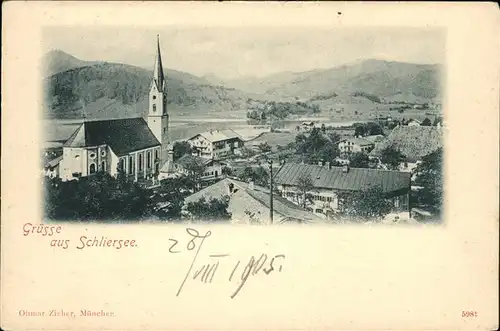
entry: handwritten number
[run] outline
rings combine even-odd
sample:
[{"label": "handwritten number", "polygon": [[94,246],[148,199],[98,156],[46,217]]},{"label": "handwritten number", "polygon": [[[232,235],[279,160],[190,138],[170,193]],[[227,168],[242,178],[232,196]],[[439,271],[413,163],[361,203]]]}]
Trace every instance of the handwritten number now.
[{"label": "handwritten number", "polygon": [[236,296],[245,284],[254,266],[255,260],[254,256],[252,256],[249,262],[245,267],[243,272],[241,276],[241,282],[235,291],[230,297],[232,299]]},{"label": "handwritten number", "polygon": [[[194,239],[199,238],[203,239],[202,240],[194,256],[190,266],[177,292],[176,296],[179,296],[181,292],[186,281],[190,274],[194,264],[205,240],[205,239],[211,235],[211,231],[207,231],[205,235],[203,236],[199,236],[199,232],[193,229],[187,228],[186,231],[194,238],[189,242],[193,242],[192,245],[193,245],[191,249],[190,250],[194,249],[195,245],[194,243]],[[188,249],[190,247],[188,242]],[[192,234],[195,233],[195,235]]]},{"label": "handwritten number", "polygon": [[[264,265],[267,259],[267,254],[261,254],[260,258],[256,261],[255,266],[254,266],[252,274],[254,275],[257,274]],[[259,264],[260,262],[260,266]]]},{"label": "handwritten number", "polygon": [[175,242],[170,246],[169,251],[171,253],[178,253],[181,251],[172,251],[173,248],[177,245],[178,241],[174,239],[170,239],[168,240]]},{"label": "handwritten number", "polygon": [[187,245],[187,249],[189,250],[193,250],[196,246],[195,242],[194,240],[198,238],[203,239],[204,239],[210,236],[211,235],[211,231],[207,231],[205,235],[204,236],[200,236],[198,231],[195,229],[190,228],[186,228],[187,233],[193,237],[188,243]]},{"label": "handwritten number", "polygon": [[240,261],[239,259],[233,270],[229,278],[229,281],[231,281],[234,274],[240,263]]},{"label": "handwritten number", "polygon": [[[278,255],[277,255],[271,259],[269,269],[264,268],[263,270],[267,275],[271,273],[271,272],[275,270],[273,264],[276,258],[285,258],[285,255],[281,254],[280,254]],[[282,268],[281,264],[278,271],[281,272]]]}]

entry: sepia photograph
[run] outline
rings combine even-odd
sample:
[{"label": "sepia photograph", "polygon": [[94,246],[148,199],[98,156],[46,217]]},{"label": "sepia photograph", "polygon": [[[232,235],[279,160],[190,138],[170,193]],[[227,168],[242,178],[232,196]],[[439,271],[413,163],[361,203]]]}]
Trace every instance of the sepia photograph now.
[{"label": "sepia photograph", "polygon": [[444,59],[445,31],[438,29],[393,28],[365,29],[361,28],[315,29],[184,28],[44,27],[42,41],[44,52],[41,62],[43,82],[43,140],[44,208],[46,221],[91,221],[224,222],[250,224],[314,223],[328,224],[377,223],[441,223],[443,194],[443,136],[446,126],[443,110]]}]

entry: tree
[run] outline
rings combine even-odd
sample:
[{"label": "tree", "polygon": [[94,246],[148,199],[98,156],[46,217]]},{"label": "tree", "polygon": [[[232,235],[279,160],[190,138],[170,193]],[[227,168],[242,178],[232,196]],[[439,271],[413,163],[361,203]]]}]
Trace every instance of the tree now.
[{"label": "tree", "polygon": [[432,125],[435,126],[439,125],[437,124],[442,124],[442,119],[440,117],[436,117]]},{"label": "tree", "polygon": [[369,157],[365,153],[359,152],[355,152],[357,153],[352,154],[349,159],[349,165],[354,168],[368,168],[369,166]]},{"label": "tree", "polygon": [[223,175],[230,176],[231,176],[233,172],[232,170],[233,169],[227,166],[224,166],[221,171]]},{"label": "tree", "polygon": [[336,145],[337,145],[340,140],[341,140],[341,136],[336,132],[333,132],[329,134],[329,137],[332,143]]},{"label": "tree", "polygon": [[49,218],[57,220],[63,220],[72,219],[80,221],[94,220],[101,221],[114,221],[118,220],[123,221],[142,219],[151,215],[153,206],[148,196],[148,191],[142,188],[137,184],[119,180],[103,172],[99,172],[91,176],[81,178],[78,180],[63,182],[59,179],[55,179],[45,178],[45,215]]},{"label": "tree", "polygon": [[302,198],[301,205],[305,209],[307,204],[308,198],[308,194],[313,188],[314,190],[314,184],[310,174],[302,173],[298,179],[297,183],[297,187],[300,193]]},{"label": "tree", "polygon": [[340,214],[354,221],[361,222],[369,220],[380,220],[392,210],[392,203],[388,200],[381,187],[377,186],[372,186],[365,190],[352,192],[342,192],[338,194],[340,209]]},{"label": "tree", "polygon": [[156,189],[151,199],[155,205],[154,215],[163,220],[180,221],[181,217],[182,206],[183,206],[185,197],[186,197],[195,191],[195,183],[188,177],[181,177],[179,178],[171,178],[165,179],[160,182],[160,187]]},{"label": "tree", "polygon": [[423,187],[418,193],[419,202],[434,207],[439,213],[442,209],[443,197],[443,151],[442,147],[422,158],[422,163],[418,165],[415,171],[416,179],[415,181],[417,185]]},{"label": "tree", "polygon": [[335,133],[329,137],[322,133],[319,128],[313,128],[310,134],[307,136],[303,134],[298,134],[296,137],[296,153],[304,155],[306,163],[316,163],[321,160],[329,162],[333,161],[338,155],[338,147],[336,141],[334,144],[331,140],[332,138],[336,139]]},{"label": "tree", "polygon": [[265,187],[267,187],[269,183],[269,172],[264,167],[260,166],[256,168],[254,168],[249,166],[244,169],[243,173],[239,176],[239,179],[245,182],[247,182],[251,181],[258,185]]},{"label": "tree", "polygon": [[405,159],[404,155],[398,149],[391,145],[382,150],[380,159],[382,163],[387,165],[389,169],[396,170],[399,168],[400,163],[404,161]]},{"label": "tree", "polygon": [[207,222],[226,221],[231,219],[231,213],[228,212],[227,209],[229,205],[229,196],[224,196],[219,199],[215,198],[208,200],[204,197],[199,200],[195,202],[189,202],[186,207],[186,209],[190,214],[193,219]]},{"label": "tree", "polygon": [[259,145],[259,150],[263,153],[270,152],[271,150],[271,146],[266,142],[264,142]]},{"label": "tree", "polygon": [[382,135],[383,133],[382,127],[377,123],[373,122],[369,122],[365,124],[365,134],[370,135]]},{"label": "tree", "polygon": [[201,178],[205,170],[205,165],[204,165],[202,160],[198,157],[190,157],[190,158],[186,160],[183,166],[184,168],[187,172],[189,178],[195,183],[195,188],[199,188],[201,180]]},{"label": "tree", "polygon": [[430,119],[426,117],[423,121],[421,125],[424,126],[431,126],[432,124]]},{"label": "tree", "polygon": [[174,160],[177,160],[186,154],[191,155],[192,155],[193,151],[193,150],[190,144],[186,141],[182,141],[180,142],[175,142],[173,148],[173,156]]},{"label": "tree", "polygon": [[365,134],[365,129],[363,125],[359,125],[359,124],[355,127],[355,131],[354,135],[357,136],[364,136]]}]

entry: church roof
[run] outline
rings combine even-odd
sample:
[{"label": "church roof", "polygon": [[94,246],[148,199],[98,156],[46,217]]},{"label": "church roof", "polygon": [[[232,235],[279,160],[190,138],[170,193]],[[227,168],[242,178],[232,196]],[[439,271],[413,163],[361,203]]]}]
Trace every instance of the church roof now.
[{"label": "church roof", "polygon": [[165,81],[163,69],[162,64],[160,48],[159,40],[159,36],[158,35],[157,44],[157,51],[153,75],[153,79],[159,91],[162,91],[164,87],[164,83]]},{"label": "church roof", "polygon": [[108,145],[117,156],[125,155],[131,152],[157,146],[161,144],[156,138],[143,118],[138,118],[133,118],[109,120],[102,120],[86,122],[79,126],[77,130],[71,135],[64,145],[64,147],[87,147],[103,145]]}]

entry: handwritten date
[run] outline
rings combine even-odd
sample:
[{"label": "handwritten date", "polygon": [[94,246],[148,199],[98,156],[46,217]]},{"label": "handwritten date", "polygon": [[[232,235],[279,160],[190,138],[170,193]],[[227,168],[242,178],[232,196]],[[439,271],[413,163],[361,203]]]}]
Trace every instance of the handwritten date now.
[{"label": "handwritten date", "polygon": [[[212,254],[207,257],[217,260],[212,262],[203,264],[195,268],[195,265],[202,247],[206,239],[211,236],[211,230],[202,235],[196,230],[188,227],[186,231],[191,238],[185,247],[189,251],[195,251],[191,264],[185,275],[184,279],[178,289],[176,296],[179,296],[188,279],[199,281],[202,283],[211,283],[216,275],[220,265],[221,259],[229,256],[229,254]],[[248,280],[250,276],[257,276],[258,274],[269,275],[274,271],[281,272],[283,267],[284,254],[280,254],[272,256],[263,253],[258,257],[252,256],[246,261],[238,260],[233,267],[228,279],[229,282],[233,282],[233,278],[237,284],[236,288],[229,298],[234,299],[242,289]],[[182,246],[178,247],[179,241],[171,238],[171,245],[169,249],[169,253],[182,253]]]}]

